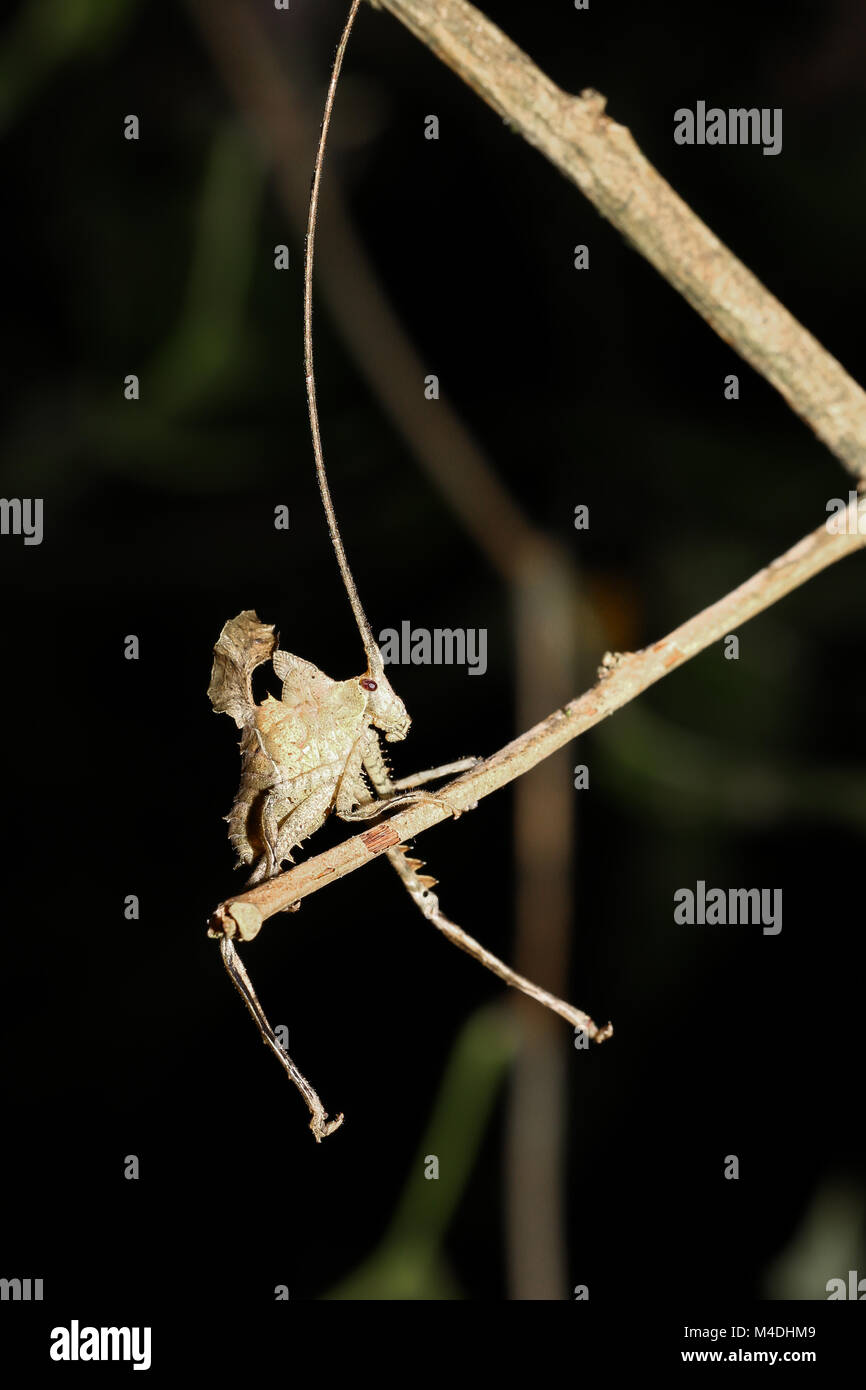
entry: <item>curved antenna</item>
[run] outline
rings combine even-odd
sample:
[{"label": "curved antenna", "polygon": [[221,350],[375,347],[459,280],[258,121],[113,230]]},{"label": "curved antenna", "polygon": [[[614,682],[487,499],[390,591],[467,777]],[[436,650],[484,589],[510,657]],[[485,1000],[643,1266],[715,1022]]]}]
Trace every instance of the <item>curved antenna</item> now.
[{"label": "curved antenna", "polygon": [[318,482],[331,539],[340,571],[362,640],[371,670],[384,675],[382,659],[360,599],[346,556],[331,496],[324,463],[317,406],[313,358],[312,313],[312,285],[316,228],[320,186],[326,145],[337,86],[348,41],[362,0],[352,0],[350,12],[338,45],[325,104],[312,181],[305,246],[304,305],[304,351],[307,401]]}]

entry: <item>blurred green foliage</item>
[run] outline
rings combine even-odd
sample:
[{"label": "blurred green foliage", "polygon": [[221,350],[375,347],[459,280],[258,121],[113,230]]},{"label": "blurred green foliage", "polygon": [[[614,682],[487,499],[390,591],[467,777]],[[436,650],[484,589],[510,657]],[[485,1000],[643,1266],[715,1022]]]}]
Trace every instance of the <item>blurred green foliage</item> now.
[{"label": "blurred green foliage", "polygon": [[79,61],[98,63],[105,61],[124,32],[137,8],[138,0],[31,0],[21,6],[0,41],[0,133],[4,130],[40,92],[62,65]]},{"label": "blurred green foliage", "polygon": [[[495,1102],[517,1047],[516,1025],[506,1006],[498,1005],[479,1009],[464,1026],[455,1043],[429,1121],[403,1190],[381,1242],[366,1261],[329,1293],[330,1298],[360,1300],[435,1300],[461,1298],[460,1286],[449,1267],[442,1245],[469,1178]],[[438,1177],[426,1177],[427,1159],[432,1155],[439,1159]]]}]

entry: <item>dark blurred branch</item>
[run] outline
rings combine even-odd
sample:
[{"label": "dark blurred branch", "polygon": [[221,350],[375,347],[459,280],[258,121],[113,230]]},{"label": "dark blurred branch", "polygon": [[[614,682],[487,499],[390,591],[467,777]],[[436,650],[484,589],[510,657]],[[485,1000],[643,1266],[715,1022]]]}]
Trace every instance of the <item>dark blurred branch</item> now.
[{"label": "dark blurred branch", "polygon": [[[506,1115],[505,1243],[510,1297],[517,1300],[556,1300],[568,1297],[566,1125],[570,1100],[577,1105],[577,1088],[568,1087],[566,1068],[573,1051],[556,1018],[549,1011],[533,1008],[525,998],[512,1001],[519,1020],[521,1043],[512,1067]],[[556,985],[569,979],[569,956],[577,937],[573,862],[578,847],[577,824],[580,795],[574,789],[570,750],[561,749],[515,783],[514,814],[515,967],[528,977]],[[544,711],[567,699],[579,679],[580,641],[593,640],[575,624],[571,570],[549,562],[533,570],[511,586],[512,623],[515,636],[516,721],[519,728],[527,728]]]},{"label": "dark blurred branch", "polygon": [[699,219],[644,157],[628,130],[605,115],[605,98],[590,89],[577,98],[562,91],[509,39],[466,0],[370,0],[377,7],[387,9],[575,184],[644,257],[671,283],[724,340],[776,388],[792,408],[854,475],[866,479],[866,394],[843,368]]},{"label": "dark blurred branch", "polygon": [[[436,793],[438,798],[459,813],[474,808],[479,800],[513,781],[716,641],[735,630],[830,565],[866,545],[866,532],[858,532],[858,501],[853,500],[844,515],[846,532],[829,534],[825,523],[721,600],[695,615],[651,647],[611,658],[595,686]],[[406,842],[449,816],[440,804],[423,803],[402,811],[366,832],[343,841],[338,846],[221,903],[210,922],[210,935],[253,939],[263,921],[339,878],[363,866],[391,847]]]}]

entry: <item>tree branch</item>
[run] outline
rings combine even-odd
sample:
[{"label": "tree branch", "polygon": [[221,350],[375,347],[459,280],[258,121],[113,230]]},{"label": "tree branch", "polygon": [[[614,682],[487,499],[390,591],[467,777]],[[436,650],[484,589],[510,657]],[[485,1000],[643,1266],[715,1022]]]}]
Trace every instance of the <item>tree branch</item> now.
[{"label": "tree branch", "polygon": [[[844,534],[829,533],[825,523],[729,594],[697,614],[651,647],[607,659],[595,686],[436,793],[459,814],[475,807],[479,800],[513,780],[625,704],[687,660],[767,608],[830,565],[866,545],[866,530],[858,532],[858,522],[866,522],[866,501],[851,501],[845,513],[834,517],[834,525],[845,524]],[[297,905],[300,900],[445,819],[448,813],[440,804],[422,803],[398,813],[374,827],[220,904],[209,922],[209,935],[252,940],[268,917]]]},{"label": "tree branch", "polygon": [[643,155],[628,130],[604,114],[606,99],[590,89],[576,97],[562,91],[515,45],[478,10],[463,0],[371,0],[377,7],[388,10],[575,184],[597,208],[742,358],[765,377],[853,475],[866,479],[866,394],[844,369],[697,217]]}]

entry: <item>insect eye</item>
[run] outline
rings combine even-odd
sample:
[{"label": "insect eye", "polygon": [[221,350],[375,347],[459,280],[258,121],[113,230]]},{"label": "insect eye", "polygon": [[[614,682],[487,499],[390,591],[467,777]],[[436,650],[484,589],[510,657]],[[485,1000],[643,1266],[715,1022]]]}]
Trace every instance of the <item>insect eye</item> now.
[{"label": "insect eye", "polygon": [[369,691],[375,691],[378,687],[376,681],[370,678],[363,678],[358,682],[362,688]]}]

